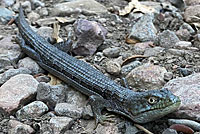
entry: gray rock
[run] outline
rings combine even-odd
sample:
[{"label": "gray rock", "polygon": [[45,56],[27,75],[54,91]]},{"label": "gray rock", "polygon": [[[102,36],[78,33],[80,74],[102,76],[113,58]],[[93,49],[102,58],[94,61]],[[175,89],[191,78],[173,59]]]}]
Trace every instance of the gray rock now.
[{"label": "gray rock", "polygon": [[10,128],[8,134],[17,134],[21,133],[22,134],[23,132],[27,133],[32,134],[35,132],[34,129],[30,126],[26,124],[24,124],[16,120],[11,120],[13,119],[9,120],[8,125]]},{"label": "gray rock", "polygon": [[12,8],[13,10],[13,11],[17,12],[19,9],[19,3],[15,3]]},{"label": "gray rock", "polygon": [[177,37],[175,33],[169,30],[164,30],[162,33],[158,34],[158,36],[156,38],[155,44],[157,44],[162,47],[166,48],[170,48],[174,46],[178,41],[179,43],[179,38]]},{"label": "gray rock", "polygon": [[[47,27],[51,25],[52,25],[57,22],[57,21],[56,17],[50,17],[46,18],[40,19],[36,21],[36,24],[40,26],[43,26],[50,28],[51,27]],[[67,19],[66,18],[67,22],[65,23],[72,24],[76,21],[74,18],[70,18],[66,17]],[[46,35],[50,34],[52,33],[46,33]],[[44,29],[42,27],[40,28]],[[50,29],[46,29],[48,30]],[[51,31],[47,31],[49,32]]]},{"label": "gray rock", "polygon": [[24,8],[25,12],[30,13],[32,10],[31,6],[31,2],[30,1],[26,1],[22,3],[22,7]]},{"label": "gray rock", "polygon": [[183,23],[180,28],[181,29],[186,29],[191,33],[189,34],[194,34],[195,32],[195,30],[191,27],[193,26],[191,26],[187,23]]},{"label": "gray rock", "polygon": [[157,65],[149,64],[148,63],[137,67],[130,72],[126,77],[128,84],[129,85],[137,89],[147,89],[149,90],[154,89],[158,89],[162,88],[165,83],[164,78],[164,74],[167,72],[165,68]]},{"label": "gray rock", "polygon": [[139,13],[138,11],[138,13],[134,12],[130,12],[129,15],[130,19],[136,20],[140,18],[144,15],[143,13]]},{"label": "gray rock", "polygon": [[173,73],[171,72],[166,72],[164,75],[164,80],[168,81],[172,79],[173,77]]},{"label": "gray rock", "polygon": [[141,62],[139,61],[134,61],[126,65],[124,65],[121,69],[121,73],[124,77],[125,76],[132,70],[137,67],[141,65]]},{"label": "gray rock", "polygon": [[146,49],[151,48],[150,44],[151,45],[153,45],[153,42],[141,42],[143,43],[138,43],[134,44],[134,51],[136,54],[140,54],[143,55]]},{"label": "gray rock", "polygon": [[168,124],[171,125],[176,124],[180,124],[185,125],[195,130],[196,131],[200,131],[200,123],[197,122],[192,120],[184,119],[168,119]]},{"label": "gray rock", "polygon": [[173,9],[172,9],[170,13],[170,8],[169,10],[168,6],[170,7],[171,4],[166,5],[166,7],[164,7],[164,3],[162,3],[163,7],[162,5],[163,8],[160,10],[164,11],[167,10],[167,12],[161,13],[156,14],[156,17],[154,21],[154,25],[160,30],[158,31],[168,30],[166,29],[173,31],[177,31],[181,25],[182,25],[184,21],[183,22],[183,18],[179,11],[177,11]]},{"label": "gray rock", "polygon": [[14,14],[15,13],[6,8],[2,7],[0,7],[0,22],[4,24],[5,24],[11,19]]},{"label": "gray rock", "polygon": [[181,41],[188,41],[191,37],[191,36],[190,32],[186,29],[178,29],[180,30],[176,31],[176,34]]},{"label": "gray rock", "polygon": [[107,19],[105,18],[100,18],[97,20],[101,23],[106,23],[107,21]]},{"label": "gray rock", "polygon": [[45,26],[41,26],[43,27],[40,27],[37,31],[38,34],[46,39],[47,39],[52,36],[53,30],[53,28]]},{"label": "gray rock", "polygon": [[200,1],[198,0],[185,0],[186,5],[189,6],[200,5]]},{"label": "gray rock", "polygon": [[77,107],[77,105],[66,103],[57,103],[55,109],[54,108],[56,115],[61,116],[66,116],[71,118],[75,118],[76,119],[81,117],[82,115],[83,108],[81,108]]},{"label": "gray rock", "polygon": [[168,128],[164,130],[162,134],[178,134],[176,130]]},{"label": "gray rock", "polygon": [[52,117],[49,122],[53,127],[53,130],[54,134],[60,134],[61,130],[66,129],[64,130],[68,130],[72,125],[74,121],[72,118],[66,117]]},{"label": "gray rock", "polygon": [[[121,18],[116,14],[110,14],[109,18],[110,16],[110,20],[112,22],[110,22],[112,26],[112,23],[117,24],[122,24],[123,22]],[[130,21],[128,18],[127,19],[128,20]],[[126,20],[126,19],[125,19],[125,20]]]},{"label": "gray rock", "polygon": [[5,4],[6,7],[8,7],[12,6],[15,2],[15,0],[2,0],[2,3]]},{"label": "gray rock", "polygon": [[[83,126],[84,126],[84,131],[83,129],[82,133],[92,134],[93,133],[99,134],[101,133],[97,133],[95,129],[97,126],[95,124],[95,120],[86,120],[80,119],[79,122],[80,120],[80,125]],[[76,126],[75,129],[69,130],[66,131],[66,134],[73,134],[77,132],[76,129],[77,131],[76,127],[77,128]]]},{"label": "gray rock", "polygon": [[115,47],[111,48],[108,48],[103,50],[103,54],[107,57],[111,58],[115,58],[119,56],[120,51],[120,47]]},{"label": "gray rock", "polygon": [[67,92],[67,97],[66,102],[72,104],[79,106],[77,107],[82,107],[86,105],[88,101],[88,100],[87,96],[86,96],[78,91],[72,90],[72,89]]},{"label": "gray rock", "polygon": [[199,22],[199,18],[194,16],[200,16],[200,5],[193,5],[195,6],[191,6],[187,7],[184,13],[184,17],[186,21],[186,22],[190,23]]},{"label": "gray rock", "polygon": [[29,119],[29,118],[33,119],[41,116],[46,112],[48,111],[48,108],[46,104],[41,101],[36,101],[32,102],[29,104],[23,107],[19,110],[17,111],[15,115],[16,115],[17,119],[21,120],[24,119]]},{"label": "gray rock", "polygon": [[199,102],[200,86],[199,88],[200,82],[200,73],[196,73],[186,77],[174,79],[165,84],[164,88],[165,88],[172,91],[175,95],[179,96],[181,100],[181,104],[180,108],[176,113],[176,118],[188,118],[194,120],[200,121],[200,112],[199,114],[200,109],[199,104],[200,104]]},{"label": "gray rock", "polygon": [[165,48],[161,47],[155,47],[151,48],[147,48],[144,53],[144,56],[150,57],[151,56],[156,56],[163,52]]},{"label": "gray rock", "polygon": [[0,40],[1,40],[5,37],[3,35],[0,35]]},{"label": "gray rock", "polygon": [[31,0],[32,5],[33,9],[36,9],[38,7],[44,7],[45,5],[45,3],[44,3],[39,0]]},{"label": "gray rock", "polygon": [[160,13],[161,10],[165,9],[169,11],[177,11],[177,8],[173,6],[169,3],[165,2],[162,1],[164,0],[160,0],[160,2],[148,1],[143,1],[139,2],[143,5],[144,5],[154,8],[157,12],[155,13]]},{"label": "gray rock", "polygon": [[50,111],[44,115],[46,116],[44,117],[56,117],[55,112],[54,111]]},{"label": "gray rock", "polygon": [[44,102],[48,105],[49,108],[53,110],[57,102],[58,103],[65,102],[66,100],[66,91],[68,87],[65,85],[66,86],[60,85],[52,85],[45,83],[40,83],[38,86],[37,90],[37,94],[36,99]]},{"label": "gray rock", "polygon": [[200,34],[197,34],[196,37],[199,42],[200,40]]},{"label": "gray rock", "polygon": [[[54,126],[55,125],[48,123],[50,122],[46,122],[44,123],[40,123],[39,126],[39,132],[42,134],[61,134],[58,132],[56,133],[55,131],[57,131]],[[37,126],[36,124],[37,128],[35,129],[38,129],[38,124]],[[56,130],[54,130],[54,129],[55,129]]]},{"label": "gray rock", "polygon": [[82,116],[83,119],[92,119],[90,118],[94,117],[92,109],[90,105],[87,105],[83,107]]},{"label": "gray rock", "polygon": [[1,40],[0,41],[1,46],[0,49],[0,57],[1,57],[0,59],[2,59],[3,56],[3,59],[8,60],[9,60],[10,63],[14,63],[12,62],[16,63],[22,55],[22,52],[20,46],[12,41],[14,38],[13,36],[10,36],[6,37]]},{"label": "gray rock", "polygon": [[154,41],[155,40],[157,31],[155,27],[154,26],[153,22],[152,22],[154,18],[153,17],[153,16],[147,14],[140,18],[140,20],[135,23],[132,28],[131,32],[128,37],[128,38],[138,40],[142,42],[150,41]]},{"label": "gray rock", "polygon": [[176,43],[174,47],[178,49],[186,49],[187,50],[188,48],[189,50],[192,45],[192,43],[187,41],[180,41]]},{"label": "gray rock", "polygon": [[194,47],[198,47],[196,48],[200,49],[200,34],[197,34],[194,39],[194,44],[193,42]]},{"label": "gray rock", "polygon": [[39,84],[33,77],[33,76],[26,74],[18,74],[10,79],[0,87],[0,107],[9,113],[18,108],[18,107],[23,105],[34,98],[37,88],[38,84]]},{"label": "gray rock", "polygon": [[89,55],[93,55],[97,49],[103,42],[105,39],[106,33],[107,35],[107,30],[104,28],[98,23],[94,21],[90,21],[82,19],[78,20],[77,20],[74,25],[75,29],[75,35],[77,38],[77,42],[74,43],[72,47],[72,51],[77,55],[87,56]]},{"label": "gray rock", "polygon": [[11,70],[13,68],[12,63],[13,62],[9,60],[11,59],[7,59],[9,58],[5,56],[5,57],[1,55],[0,56],[0,64],[1,62],[0,67],[0,73],[3,73],[4,72],[10,68]]},{"label": "gray rock", "polygon": [[31,74],[31,71],[29,69],[25,68],[20,68],[16,69],[10,69],[6,71],[2,74],[0,74],[0,85],[1,85],[11,78],[12,77],[19,74]]},{"label": "gray rock", "polygon": [[33,22],[37,21],[40,17],[40,15],[32,11],[31,12],[27,14],[28,20],[33,23]]},{"label": "gray rock", "polygon": [[26,68],[31,71],[31,72],[33,75],[41,73],[44,73],[44,70],[32,59],[28,57],[26,57],[24,58],[20,60],[19,59],[18,66],[19,67],[21,67]]},{"label": "gray rock", "polygon": [[184,1],[185,0],[168,0],[171,4],[178,8],[182,11],[185,9],[186,5]]},{"label": "gray rock", "polygon": [[125,126],[126,124],[126,129],[125,134],[136,134],[140,131],[134,126],[126,123]]},{"label": "gray rock", "polygon": [[41,8],[39,11],[39,15],[42,16],[47,16],[49,13],[47,9],[48,8]]},{"label": "gray rock", "polygon": [[119,74],[121,70],[121,64],[120,66],[119,62],[112,60],[108,60],[110,61],[106,62],[106,71],[111,74],[115,75],[119,75]]},{"label": "gray rock", "polygon": [[[167,52],[173,55],[180,56],[184,55],[186,52],[186,50],[172,49],[168,49]],[[170,59],[168,62],[167,60],[168,64],[170,61],[172,63]]]},{"label": "gray rock", "polygon": [[80,14],[80,13],[88,15],[86,14],[95,14],[106,13],[107,11],[106,7],[105,7],[99,3],[94,0],[77,0],[75,1],[68,2],[62,3],[61,3],[54,5],[54,7],[51,12],[52,12],[52,15],[57,16],[65,16],[73,14]]},{"label": "gray rock", "polygon": [[41,83],[41,82],[45,82],[46,83],[50,82],[51,78],[45,75],[40,75],[42,76],[35,77],[36,80]]},{"label": "gray rock", "polygon": [[119,130],[117,126],[117,125],[112,124],[110,123],[111,124],[104,126],[106,125],[98,125],[96,129],[94,130],[98,133],[96,134],[120,134]]}]

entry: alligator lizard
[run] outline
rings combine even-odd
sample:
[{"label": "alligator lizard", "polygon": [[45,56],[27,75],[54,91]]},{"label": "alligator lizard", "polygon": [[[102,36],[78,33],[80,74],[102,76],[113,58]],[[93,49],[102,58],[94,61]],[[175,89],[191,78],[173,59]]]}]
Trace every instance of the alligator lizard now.
[{"label": "alligator lizard", "polygon": [[116,83],[102,73],[85,62],[77,59],[60,50],[56,47],[51,44],[32,30],[25,19],[23,11],[20,5],[19,13],[18,17],[15,19],[15,23],[18,27],[19,31],[18,41],[22,49],[26,54],[37,62],[41,67],[62,80],[84,94],[89,96],[89,101],[93,111],[96,123],[103,122],[105,118],[101,113],[102,109],[105,108],[111,111],[125,116],[129,118],[134,122],[140,123],[144,123],[152,121],[162,117],[174,111],[179,107],[180,103],[180,99],[169,91],[165,89],[157,90],[152,90],[145,92],[135,92]]}]

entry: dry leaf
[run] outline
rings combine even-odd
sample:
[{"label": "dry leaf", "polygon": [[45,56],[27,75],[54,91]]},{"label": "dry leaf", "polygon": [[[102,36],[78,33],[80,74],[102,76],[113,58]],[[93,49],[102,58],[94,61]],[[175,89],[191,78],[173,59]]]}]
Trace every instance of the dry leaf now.
[{"label": "dry leaf", "polygon": [[133,39],[128,38],[128,35],[125,40],[126,43],[131,44],[135,44],[141,42],[139,40]]},{"label": "dry leaf", "polygon": [[52,38],[57,40],[55,41],[58,43],[63,41],[63,39],[59,37],[59,35],[60,25],[58,23],[54,23],[53,27],[53,31]]},{"label": "dry leaf", "polygon": [[[60,25],[58,23],[54,23],[53,26],[53,31],[52,38],[57,40],[55,41],[58,43],[63,41],[63,39],[59,37],[59,35]],[[49,73],[48,75],[51,79],[49,83],[52,85],[56,85],[61,83],[62,81],[56,77],[52,75]]]},{"label": "dry leaf", "polygon": [[49,72],[48,77],[52,78],[51,79],[49,83],[52,85],[56,85],[61,83],[62,81],[56,77],[52,75],[51,75]]},{"label": "dry leaf", "polygon": [[36,74],[32,77],[36,78],[40,76],[44,76],[44,74],[40,73],[38,74]]},{"label": "dry leaf", "polygon": [[62,17],[57,17],[55,18],[58,22],[63,23],[69,22],[68,21],[66,18]]},{"label": "dry leaf", "polygon": [[146,58],[148,56],[140,55],[133,55],[129,57],[124,60],[121,66],[127,65],[128,64],[133,61],[137,58]]},{"label": "dry leaf", "polygon": [[200,23],[192,23],[197,31],[198,31],[200,27]]},{"label": "dry leaf", "polygon": [[119,10],[119,15],[123,16],[127,14],[129,14],[133,9],[133,12],[136,12],[149,13],[155,12],[155,9],[154,8],[143,5],[137,0],[133,0],[130,2],[129,3],[123,10]]},{"label": "dry leaf", "polygon": [[190,16],[191,21],[195,22],[199,22],[200,21],[200,17],[193,15],[195,16]]}]

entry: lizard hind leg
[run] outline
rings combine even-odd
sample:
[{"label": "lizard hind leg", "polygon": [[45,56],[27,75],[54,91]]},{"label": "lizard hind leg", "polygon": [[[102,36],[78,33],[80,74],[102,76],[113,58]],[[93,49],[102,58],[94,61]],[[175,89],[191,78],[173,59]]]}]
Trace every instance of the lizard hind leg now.
[{"label": "lizard hind leg", "polygon": [[67,53],[71,53],[72,45],[72,41],[70,40],[66,40],[68,41],[64,41],[57,43],[53,44],[53,45],[62,51]]},{"label": "lizard hind leg", "polygon": [[95,119],[95,126],[96,124],[95,128],[97,127],[99,123],[103,125],[104,125],[106,121],[109,122],[114,122],[114,120],[110,119],[114,117],[113,115],[109,115],[109,114],[102,115],[101,113],[104,108],[109,108],[111,107],[110,102],[102,97],[95,95],[93,95],[89,97],[89,103],[91,106]]}]

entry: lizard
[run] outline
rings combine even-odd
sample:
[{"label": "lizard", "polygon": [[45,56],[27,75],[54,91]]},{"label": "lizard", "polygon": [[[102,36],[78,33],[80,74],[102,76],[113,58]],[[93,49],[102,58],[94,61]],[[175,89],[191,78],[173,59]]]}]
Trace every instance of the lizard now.
[{"label": "lizard", "polygon": [[77,90],[86,95],[89,96],[89,104],[90,104],[95,117],[96,123],[102,123],[108,118],[104,115],[102,115],[102,111],[104,108],[108,110],[124,116],[130,118],[133,122],[140,123],[145,123],[153,121],[166,115],[177,110],[181,102],[178,96],[175,96],[170,90],[164,89],[151,90],[143,92],[135,92],[126,87],[121,86],[115,82],[98,70],[94,68],[86,62],[79,60],[72,56],[62,51],[47,41],[42,37],[32,30],[25,18],[22,7],[20,5],[19,11],[19,15],[15,19],[15,23],[17,26],[19,31],[19,35],[17,36],[17,40],[23,52],[33,59],[44,69],[57,77]]}]

